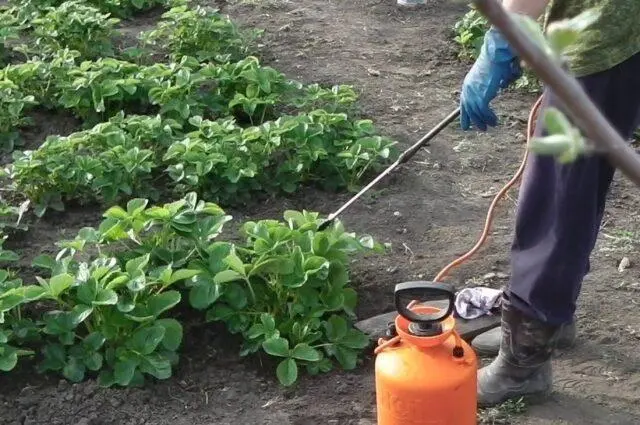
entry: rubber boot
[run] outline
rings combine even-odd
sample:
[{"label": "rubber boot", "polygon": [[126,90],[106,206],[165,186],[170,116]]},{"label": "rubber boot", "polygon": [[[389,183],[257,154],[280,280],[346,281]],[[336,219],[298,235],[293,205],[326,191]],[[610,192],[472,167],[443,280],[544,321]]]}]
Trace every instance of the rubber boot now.
[{"label": "rubber boot", "polygon": [[[496,356],[499,350],[502,337],[501,333],[502,333],[501,327],[497,327],[479,335],[473,339],[471,344],[477,354],[481,356],[492,357]],[[575,317],[574,321],[562,326],[558,338],[557,349],[566,349],[571,347],[575,344],[577,330],[576,329]]]},{"label": "rubber boot", "polygon": [[491,364],[479,370],[478,375],[478,406],[483,407],[494,406],[510,399],[523,397],[533,402],[549,395],[552,389],[552,378],[551,355],[560,335],[560,327],[548,325],[524,315],[510,304],[505,297],[502,304],[502,338],[498,355]]}]

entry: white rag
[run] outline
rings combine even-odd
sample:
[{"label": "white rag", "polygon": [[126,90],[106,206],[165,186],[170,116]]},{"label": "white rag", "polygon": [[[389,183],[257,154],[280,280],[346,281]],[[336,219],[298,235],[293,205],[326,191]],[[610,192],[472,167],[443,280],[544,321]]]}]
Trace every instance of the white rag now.
[{"label": "white rag", "polygon": [[455,301],[455,308],[457,313],[461,318],[469,320],[477,318],[481,316],[491,314],[491,310],[500,306],[502,290],[485,287],[476,287],[474,288],[466,288],[458,292]]}]

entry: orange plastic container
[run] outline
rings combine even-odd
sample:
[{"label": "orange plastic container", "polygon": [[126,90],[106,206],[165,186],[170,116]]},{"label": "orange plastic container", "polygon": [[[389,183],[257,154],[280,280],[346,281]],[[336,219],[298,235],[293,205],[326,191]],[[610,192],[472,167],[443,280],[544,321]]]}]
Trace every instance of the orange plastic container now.
[{"label": "orange plastic container", "polygon": [[[376,352],[375,371],[378,425],[477,425],[477,357],[474,351],[454,330],[455,320],[452,316],[455,294],[449,285],[421,282],[408,282],[396,286],[395,294],[396,306],[399,314],[395,320],[395,335],[389,340],[380,340]],[[402,298],[408,296],[414,300],[422,298],[433,298],[434,295],[446,298],[451,302],[446,310],[424,305],[405,307]]]}]

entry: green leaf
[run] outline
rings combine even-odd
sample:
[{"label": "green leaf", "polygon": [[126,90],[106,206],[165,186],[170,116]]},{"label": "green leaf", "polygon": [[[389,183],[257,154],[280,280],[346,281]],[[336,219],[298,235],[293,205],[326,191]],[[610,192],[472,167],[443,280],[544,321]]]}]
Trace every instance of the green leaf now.
[{"label": "green leaf", "polygon": [[287,275],[293,273],[295,265],[292,259],[284,257],[276,257],[274,258],[270,258],[266,260],[256,264],[251,270],[250,275],[268,274],[272,274]]},{"label": "green leaf", "polygon": [[146,373],[153,376],[158,379],[166,379],[170,378],[172,374],[171,365],[167,359],[160,355],[156,353],[148,356],[144,356],[139,368],[141,372]]},{"label": "green leaf", "polygon": [[223,295],[224,298],[227,303],[236,310],[240,310],[246,307],[248,303],[248,299],[247,294],[241,285],[231,282],[225,288]]},{"label": "green leaf", "polygon": [[334,342],[342,340],[347,334],[348,327],[345,319],[341,317],[336,315],[332,315],[324,325],[327,337],[329,341]]},{"label": "green leaf", "polygon": [[244,276],[245,275],[245,271],[244,264],[234,251],[232,251],[225,259],[224,261],[231,269]]},{"label": "green leaf", "polygon": [[208,279],[199,279],[189,292],[189,302],[192,307],[199,310],[205,309],[212,305],[220,297],[221,293],[219,284]]},{"label": "green leaf", "polygon": [[564,54],[580,37],[587,28],[597,21],[601,14],[600,8],[590,8],[577,15],[570,19],[565,19],[553,22],[548,25],[546,31],[549,43],[558,56]]},{"label": "green leaf", "polygon": [[183,337],[183,329],[181,324],[177,320],[168,318],[169,319],[161,319],[156,321],[155,325],[164,327],[165,331],[164,337],[162,341],[162,346],[166,349],[172,351],[176,351],[180,347]]},{"label": "green leaf", "polygon": [[29,285],[19,288],[18,291],[24,296],[24,302],[29,302],[37,300],[41,298],[46,295],[47,291],[46,289],[40,286],[34,285]]},{"label": "green leaf", "polygon": [[543,137],[536,137],[531,139],[529,145],[530,151],[540,155],[548,155],[557,156],[563,154],[571,148],[572,144],[572,139],[568,136],[561,134],[554,134]]},{"label": "green leaf", "polygon": [[197,275],[202,272],[200,270],[184,269],[179,269],[181,270],[176,270],[171,276],[171,278],[168,284],[172,284],[179,281],[189,279]]},{"label": "green leaf", "polygon": [[162,207],[154,206],[152,207],[151,207],[145,211],[145,216],[156,220],[163,220],[163,221],[167,220],[171,218],[171,212],[167,209]]},{"label": "green leaf", "polygon": [[32,262],[32,266],[35,267],[44,268],[50,270],[54,270],[57,265],[57,264],[54,258],[48,255],[46,255],[42,254],[34,258]]},{"label": "green leaf", "polygon": [[147,302],[148,312],[154,316],[158,316],[164,312],[174,307],[180,302],[181,298],[181,294],[177,291],[172,290],[156,295],[150,297]]},{"label": "green leaf", "polygon": [[97,294],[96,299],[91,303],[94,305],[116,305],[118,301],[118,296],[114,290],[108,289],[101,289]]},{"label": "green leaf", "polygon": [[127,202],[127,213],[130,215],[135,215],[143,211],[146,207],[148,203],[147,199],[140,198],[136,198],[131,200]]},{"label": "green leaf", "polygon": [[321,354],[317,350],[305,343],[298,343],[293,349],[290,356],[296,359],[305,361],[314,362],[321,360]]},{"label": "green leaf", "polygon": [[334,347],[334,355],[342,367],[346,370],[351,370],[355,368],[357,364],[357,358],[358,354],[355,350],[338,345]]},{"label": "green leaf", "polygon": [[126,262],[126,270],[130,275],[134,276],[138,273],[144,270],[148,263],[150,258],[150,254],[145,254],[145,255],[135,258]]},{"label": "green leaf", "polygon": [[83,344],[88,350],[92,351],[96,351],[100,349],[106,340],[104,336],[99,332],[93,332],[83,339]]},{"label": "green leaf", "polygon": [[361,332],[356,329],[350,329],[345,337],[340,340],[340,344],[353,349],[364,349],[369,345],[370,341],[366,334]]},{"label": "green leaf", "polygon": [[79,382],[83,380],[85,375],[85,366],[78,359],[71,357],[63,369],[63,376],[67,379],[72,382]]},{"label": "green leaf", "polygon": [[42,350],[44,360],[40,366],[41,370],[45,371],[49,370],[56,371],[60,370],[65,367],[66,357],[66,353],[64,347],[60,344],[46,344]]},{"label": "green leaf", "polygon": [[347,313],[351,315],[355,315],[355,310],[357,303],[357,292],[352,288],[345,288],[343,291],[343,308]]},{"label": "green leaf", "polygon": [[98,385],[104,388],[107,388],[112,386],[116,383],[115,380],[114,372],[110,370],[101,370],[98,376]]},{"label": "green leaf", "polygon": [[284,357],[289,357],[290,351],[289,346],[289,342],[287,339],[280,337],[274,337],[266,340],[262,343],[262,347],[266,353],[273,356]]},{"label": "green leaf", "polygon": [[98,291],[98,282],[94,279],[90,279],[85,282],[80,284],[77,289],[77,295],[79,300],[83,303],[88,304],[92,304],[96,298]]},{"label": "green leaf", "polygon": [[225,270],[216,274],[214,278],[214,282],[218,284],[222,284],[230,282],[244,279],[243,275],[233,270]]},{"label": "green leaf", "polygon": [[51,296],[57,298],[60,294],[66,290],[73,284],[75,280],[74,276],[64,273],[66,274],[62,274],[54,276],[49,280],[49,289]]},{"label": "green leaf", "polygon": [[18,358],[17,351],[8,347],[3,347],[5,348],[0,347],[0,371],[8,372],[14,369],[18,362]]},{"label": "green leaf", "polygon": [[80,304],[75,306],[69,314],[73,325],[76,326],[81,323],[89,317],[93,311],[93,307],[86,305],[82,305]]},{"label": "green leaf", "polygon": [[276,327],[275,318],[272,314],[264,313],[259,317],[264,328],[265,334],[268,334],[276,330]]},{"label": "green leaf", "polygon": [[324,256],[328,251],[330,247],[330,243],[326,234],[322,233],[318,233],[314,236],[313,245],[313,251],[315,255],[320,256]]},{"label": "green leaf", "polygon": [[561,110],[555,107],[550,107],[545,110],[543,118],[544,124],[548,132],[552,135],[560,134],[563,135],[568,136],[573,133],[574,127]]},{"label": "green leaf", "polygon": [[116,383],[122,386],[126,386],[130,384],[134,376],[137,365],[135,361],[129,359],[122,361],[116,362],[114,369],[114,376],[113,376],[115,383]]},{"label": "green leaf", "polygon": [[362,246],[368,249],[374,249],[376,245],[376,244],[373,238],[369,235],[365,235],[365,236],[360,237],[359,241]]},{"label": "green leaf", "polygon": [[277,367],[276,372],[278,379],[283,386],[289,386],[296,382],[298,375],[298,369],[297,364],[295,360],[291,358],[287,358],[280,362]]},{"label": "green leaf", "polygon": [[165,334],[165,328],[161,326],[155,325],[154,326],[142,328],[134,333],[130,341],[131,349],[141,354],[145,355],[152,354],[163,339]]},{"label": "green leaf", "polygon": [[14,252],[9,250],[1,249],[0,250],[0,261],[4,261],[11,262],[17,261],[20,257]]},{"label": "green leaf", "polygon": [[88,354],[83,358],[83,362],[87,369],[94,371],[98,371],[102,369],[103,363],[103,355],[97,352],[93,352]]},{"label": "green leaf", "polygon": [[118,206],[114,206],[110,208],[103,214],[103,217],[108,218],[110,218],[120,220],[124,220],[128,218],[128,214],[127,213],[122,207]]}]

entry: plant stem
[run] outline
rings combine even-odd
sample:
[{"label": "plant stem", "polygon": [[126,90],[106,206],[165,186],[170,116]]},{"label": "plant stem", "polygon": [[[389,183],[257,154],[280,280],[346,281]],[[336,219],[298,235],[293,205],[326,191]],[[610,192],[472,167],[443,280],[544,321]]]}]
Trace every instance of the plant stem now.
[{"label": "plant stem", "polygon": [[512,47],[517,51],[519,55],[544,83],[553,90],[568,114],[572,117],[576,124],[608,157],[612,165],[618,168],[637,185],[640,186],[640,159],[633,149],[627,144],[594,104],[579,84],[576,78],[567,73],[538,47],[517,25],[497,0],[472,0],[476,7],[504,36]]}]

